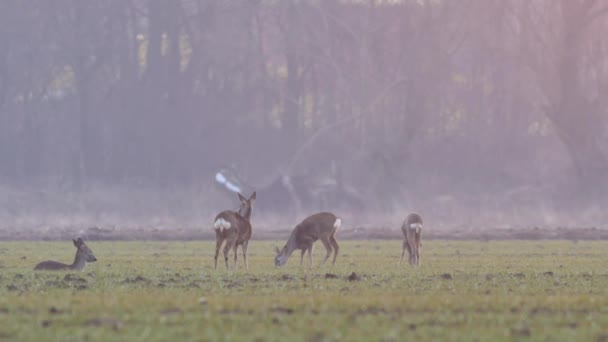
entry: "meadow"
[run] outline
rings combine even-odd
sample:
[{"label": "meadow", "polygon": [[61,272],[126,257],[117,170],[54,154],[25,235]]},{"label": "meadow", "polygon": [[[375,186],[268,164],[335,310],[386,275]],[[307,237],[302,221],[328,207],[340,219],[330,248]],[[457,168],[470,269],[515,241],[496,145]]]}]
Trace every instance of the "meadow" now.
[{"label": "meadow", "polygon": [[317,266],[326,252],[320,244],[315,247],[315,268],[299,267],[299,253],[295,253],[284,268],[273,267],[274,247],[283,243],[252,240],[249,249],[250,270],[245,271],[239,254],[239,270],[227,272],[223,266],[213,269],[214,241],[172,242],[86,242],[98,258],[81,273],[33,271],[33,266],[41,260],[52,259],[71,263],[75,250],[71,242],[0,242],[0,341],[81,341],[85,340],[142,341],[212,341],[235,340],[262,341],[374,341],[427,340],[455,341],[548,340],[608,341],[608,241],[424,241],[420,267],[398,266],[401,241],[339,241],[341,248],[336,265]]}]

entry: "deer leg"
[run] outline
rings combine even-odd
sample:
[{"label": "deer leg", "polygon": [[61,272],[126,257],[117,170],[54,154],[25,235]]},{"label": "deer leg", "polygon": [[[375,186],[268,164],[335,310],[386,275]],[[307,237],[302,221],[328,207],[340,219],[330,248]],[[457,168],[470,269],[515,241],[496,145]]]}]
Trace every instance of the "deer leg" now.
[{"label": "deer leg", "polygon": [[244,241],[242,247],[242,251],[245,265],[246,269],[247,271],[248,269],[247,253],[248,241]]},{"label": "deer leg", "polygon": [[228,257],[229,252],[230,250],[234,245],[236,241],[236,237],[229,239],[227,239],[226,244],[224,248],[224,257],[225,261],[226,269],[229,270]]},{"label": "deer leg", "polygon": [[419,234],[416,238],[416,248],[415,252],[416,258],[416,265],[418,265],[419,267],[420,261],[420,250],[422,245],[420,241],[420,237]]},{"label": "deer leg", "polygon": [[404,241],[405,247],[408,253],[408,263],[411,264],[412,250],[410,245],[409,240]]},{"label": "deer leg", "polygon": [[313,254],[312,256],[313,250],[313,244],[311,244],[308,248],[309,263],[309,267],[312,269],[313,265]]},{"label": "deer leg", "polygon": [[[409,250],[409,246],[407,242],[407,240],[404,240],[402,244],[402,251],[400,259],[399,265],[401,265],[405,254],[406,250]],[[408,254],[409,256],[409,253]]]},{"label": "deer leg", "polygon": [[411,241],[408,240],[408,245],[409,263],[410,265],[414,265],[415,252],[414,248],[415,248],[411,242]]},{"label": "deer leg", "polygon": [[332,260],[332,265],[336,265],[335,264],[339,249],[339,246],[336,240],[334,235],[332,234],[330,237],[330,242],[333,247],[334,253],[333,262]]},{"label": "deer leg", "polygon": [[320,266],[324,265],[331,255],[332,251],[332,248],[330,243],[328,239],[321,239],[321,241],[326,249],[326,255],[323,261],[321,262],[319,266]]},{"label": "deer leg", "polygon": [[234,269],[236,272],[237,268],[237,264],[238,252],[237,254],[238,248],[238,244],[235,243],[234,246]]},{"label": "deer leg", "polygon": [[303,266],[303,260],[305,253],[307,249],[305,248],[301,250],[301,254],[300,267]]},{"label": "deer leg", "polygon": [[214,257],[215,264],[214,268],[217,269],[217,262],[219,253],[221,246],[224,241],[224,239],[219,236],[219,232],[216,237],[216,242],[215,259]]}]

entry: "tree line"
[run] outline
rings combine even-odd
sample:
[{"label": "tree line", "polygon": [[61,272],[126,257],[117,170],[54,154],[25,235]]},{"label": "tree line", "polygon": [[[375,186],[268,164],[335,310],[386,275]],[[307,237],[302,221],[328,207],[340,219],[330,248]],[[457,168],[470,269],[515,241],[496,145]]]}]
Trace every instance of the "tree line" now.
[{"label": "tree line", "polygon": [[605,199],[608,170],[607,92],[608,88],[608,42],[603,38],[608,26],[608,2],[603,0],[537,0],[389,1],[153,0],[53,1],[34,0],[0,2],[0,183],[12,187],[49,187],[81,192],[97,184],[165,189],[178,186],[208,188],[219,169],[231,169],[258,190],[267,188],[270,202],[279,187],[299,206],[331,205],[346,197],[351,208],[374,203],[371,209],[389,208],[397,202],[421,198],[437,201],[450,196],[515,196],[540,192],[537,199],[574,198],[585,201]]}]

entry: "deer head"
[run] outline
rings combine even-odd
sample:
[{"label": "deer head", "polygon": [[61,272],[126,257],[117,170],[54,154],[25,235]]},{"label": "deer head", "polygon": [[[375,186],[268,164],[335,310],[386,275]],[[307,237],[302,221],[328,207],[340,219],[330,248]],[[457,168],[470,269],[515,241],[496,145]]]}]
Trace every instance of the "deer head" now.
[{"label": "deer head", "polygon": [[256,198],[256,192],[254,191],[253,193],[248,199],[240,193],[238,193],[238,196],[241,203],[240,207],[238,211],[239,215],[240,215],[248,220],[250,219],[253,204]]},{"label": "deer head", "polygon": [[93,262],[97,261],[97,260],[92,251],[84,242],[81,237],[76,240],[73,240],[74,245],[77,249],[77,255],[83,257],[86,262]]},{"label": "deer head", "polygon": [[287,253],[287,246],[286,246],[281,250],[279,250],[276,246],[275,249],[276,254],[275,259],[275,267],[279,267],[284,265],[287,261],[289,257]]}]

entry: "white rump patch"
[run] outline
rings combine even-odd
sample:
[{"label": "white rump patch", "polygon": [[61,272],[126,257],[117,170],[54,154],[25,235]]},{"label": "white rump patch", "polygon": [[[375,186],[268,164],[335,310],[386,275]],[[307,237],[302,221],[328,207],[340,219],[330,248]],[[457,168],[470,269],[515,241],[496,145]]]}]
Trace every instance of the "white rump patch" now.
[{"label": "white rump patch", "polygon": [[410,229],[415,229],[420,230],[422,228],[422,224],[420,223],[414,223],[410,224]]},{"label": "white rump patch", "polygon": [[216,230],[219,229],[221,233],[224,230],[228,229],[231,227],[231,223],[228,221],[222,218],[218,218],[214,223],[214,227]]},{"label": "white rump patch", "polygon": [[339,229],[341,225],[341,219],[339,218],[337,218],[333,225],[335,227],[333,228]]}]

